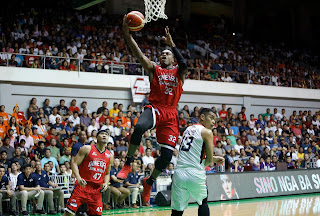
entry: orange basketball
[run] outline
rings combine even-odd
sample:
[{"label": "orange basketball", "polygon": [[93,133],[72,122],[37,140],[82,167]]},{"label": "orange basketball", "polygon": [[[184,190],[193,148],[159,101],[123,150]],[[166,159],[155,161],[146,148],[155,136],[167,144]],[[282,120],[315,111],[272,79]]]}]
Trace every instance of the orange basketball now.
[{"label": "orange basketball", "polygon": [[128,21],[130,21],[129,25],[129,29],[132,31],[137,31],[141,30],[144,27],[145,21],[144,15],[138,11],[131,11],[127,16]]}]

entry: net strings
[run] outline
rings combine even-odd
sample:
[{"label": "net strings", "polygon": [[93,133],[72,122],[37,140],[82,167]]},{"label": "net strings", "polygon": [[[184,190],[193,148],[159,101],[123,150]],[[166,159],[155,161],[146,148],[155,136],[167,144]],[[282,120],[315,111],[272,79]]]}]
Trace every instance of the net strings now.
[{"label": "net strings", "polygon": [[165,13],[164,14],[165,8],[166,0],[144,0],[145,6],[145,23],[151,22],[152,20],[155,21],[159,19],[159,18],[168,19],[168,18]]}]

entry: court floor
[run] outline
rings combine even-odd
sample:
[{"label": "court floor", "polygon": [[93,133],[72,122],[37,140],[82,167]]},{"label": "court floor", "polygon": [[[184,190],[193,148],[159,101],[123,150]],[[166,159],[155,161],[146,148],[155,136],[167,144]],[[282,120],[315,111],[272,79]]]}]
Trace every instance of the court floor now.
[{"label": "court floor", "polygon": [[[320,215],[320,193],[316,193],[314,194],[298,195],[277,197],[252,199],[233,201],[215,202],[209,203],[210,210],[211,216],[248,216],[252,215],[259,216],[276,216],[299,215]],[[133,216],[171,216],[171,211],[169,207],[152,207],[150,208],[128,209],[104,211],[102,215]],[[197,216],[197,205],[192,203],[185,212],[183,216]]]}]

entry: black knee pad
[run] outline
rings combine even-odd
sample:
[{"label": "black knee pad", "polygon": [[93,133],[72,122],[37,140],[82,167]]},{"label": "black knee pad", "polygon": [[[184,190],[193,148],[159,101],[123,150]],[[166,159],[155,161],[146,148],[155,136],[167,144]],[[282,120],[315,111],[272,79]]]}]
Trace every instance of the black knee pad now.
[{"label": "black knee pad", "polygon": [[161,149],[161,156],[156,160],[155,164],[155,168],[160,171],[164,171],[169,164],[172,158],[173,152],[174,151],[163,147]]},{"label": "black knee pad", "polygon": [[130,140],[130,144],[131,144],[139,146],[141,141],[141,138],[143,134],[145,131],[143,130],[143,126],[139,124],[137,124],[134,129],[134,131],[132,135]]}]

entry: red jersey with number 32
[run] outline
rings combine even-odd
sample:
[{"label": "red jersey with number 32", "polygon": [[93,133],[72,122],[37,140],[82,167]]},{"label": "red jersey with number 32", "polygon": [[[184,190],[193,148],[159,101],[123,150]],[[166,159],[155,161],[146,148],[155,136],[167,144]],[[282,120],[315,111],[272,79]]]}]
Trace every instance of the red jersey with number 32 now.
[{"label": "red jersey with number 32", "polygon": [[180,99],[181,95],[183,91],[182,86],[180,75],[178,71],[178,68],[174,66],[173,69],[168,70],[164,68],[161,68],[158,64],[155,68],[153,79],[151,83],[151,90],[149,98],[149,102],[154,105],[173,108],[175,109]]},{"label": "red jersey with number 32", "polygon": [[104,176],[106,175],[110,162],[111,155],[107,148],[104,152],[100,153],[98,149],[96,148],[95,144],[91,144],[91,148],[90,152],[82,162],[80,165],[79,170],[80,176],[90,185],[99,186],[103,184],[104,180]]}]

